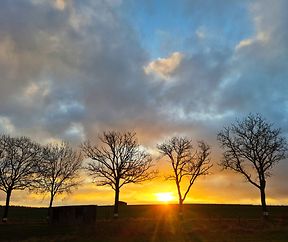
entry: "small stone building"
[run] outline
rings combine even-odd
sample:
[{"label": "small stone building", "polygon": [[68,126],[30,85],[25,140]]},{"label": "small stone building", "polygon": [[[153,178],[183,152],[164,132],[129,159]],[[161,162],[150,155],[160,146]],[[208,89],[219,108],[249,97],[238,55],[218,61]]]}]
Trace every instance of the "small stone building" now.
[{"label": "small stone building", "polygon": [[53,224],[92,224],[96,222],[97,209],[97,205],[81,205],[77,206],[65,206],[53,207],[51,212],[50,221]]}]

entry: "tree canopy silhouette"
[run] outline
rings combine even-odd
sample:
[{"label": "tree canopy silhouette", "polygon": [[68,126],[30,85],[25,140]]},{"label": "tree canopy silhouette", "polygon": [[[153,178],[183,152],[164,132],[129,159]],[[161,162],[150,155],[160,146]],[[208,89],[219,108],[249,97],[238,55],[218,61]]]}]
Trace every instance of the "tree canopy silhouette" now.
[{"label": "tree canopy silhouette", "polygon": [[42,151],[42,161],[36,165],[36,170],[37,174],[34,182],[34,187],[38,192],[43,193],[49,193],[50,197],[50,201],[49,206],[48,213],[50,216],[50,211],[53,204],[54,197],[58,194],[69,192],[80,184],[81,180],[79,178],[79,172],[82,166],[82,158],[81,154],[74,151],[66,142],[61,144],[50,144],[44,147]]},{"label": "tree canopy silhouette", "polygon": [[30,187],[34,179],[35,169],[36,165],[41,159],[41,146],[26,137],[12,137],[8,135],[2,135],[0,138],[0,189],[6,193],[6,203],[2,220],[7,222],[8,211],[10,202],[10,198],[13,190],[23,190]]},{"label": "tree canopy silhouette", "polygon": [[120,189],[125,185],[131,183],[140,183],[144,181],[149,180],[155,177],[156,173],[155,171],[150,169],[152,166],[152,159],[148,152],[143,149],[138,143],[135,133],[129,132],[124,132],[124,133],[113,131],[105,132],[99,137],[100,144],[92,146],[90,142],[85,142],[82,146],[83,151],[91,160],[88,164],[87,169],[90,175],[93,177],[96,184],[101,186],[108,185],[115,191],[114,212],[114,217],[118,217],[118,206]]},{"label": "tree canopy silhouette", "polygon": [[[194,150],[192,143],[192,140],[185,137],[174,137],[169,140],[157,146],[158,150],[162,153],[164,157],[168,157],[168,161],[171,165],[174,173],[167,178],[175,181],[177,189],[179,202],[179,216],[182,217],[182,207],[183,203],[187,196],[192,186],[196,180],[200,176],[207,175],[209,170],[212,166],[210,163],[210,149],[209,145],[202,141],[198,142],[198,150]],[[184,189],[183,183],[185,178],[187,178],[188,184]]]},{"label": "tree canopy silhouette", "polygon": [[287,157],[287,142],[285,138],[281,136],[281,132],[280,129],[275,128],[269,123],[259,114],[255,115],[251,114],[241,121],[237,121],[229,126],[224,128],[218,135],[218,139],[221,145],[224,150],[223,157],[221,164],[223,168],[232,170],[243,175],[247,181],[256,187],[260,190],[262,210],[264,216],[268,216],[265,191],[267,177],[271,176],[271,171],[274,165]]}]

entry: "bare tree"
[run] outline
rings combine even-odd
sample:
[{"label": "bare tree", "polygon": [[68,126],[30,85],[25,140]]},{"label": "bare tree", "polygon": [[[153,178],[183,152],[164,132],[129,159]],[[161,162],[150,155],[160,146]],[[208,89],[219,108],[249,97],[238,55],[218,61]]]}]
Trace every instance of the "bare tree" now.
[{"label": "bare tree", "polygon": [[[177,189],[179,201],[179,216],[182,217],[182,210],[183,204],[190,190],[196,179],[200,176],[207,175],[209,170],[212,166],[209,156],[210,154],[210,147],[206,143],[202,141],[198,142],[198,150],[193,150],[192,140],[184,137],[174,137],[169,140],[157,146],[158,150],[165,156],[169,158],[168,162],[171,164],[173,170],[173,174],[167,178],[175,181]],[[183,189],[183,182],[184,178],[187,178],[189,184]]]},{"label": "bare tree", "polygon": [[276,163],[287,157],[287,143],[284,137],[281,137],[280,129],[276,129],[258,114],[256,115],[250,114],[241,121],[237,121],[229,127],[225,127],[218,135],[218,139],[221,145],[224,150],[223,157],[221,164],[224,169],[230,169],[243,175],[247,181],[256,187],[260,190],[262,209],[264,217],[268,215],[265,196],[266,180],[271,174],[271,170]]},{"label": "bare tree", "polygon": [[115,191],[114,214],[114,218],[118,217],[118,206],[120,189],[125,185],[131,183],[140,183],[144,181],[149,180],[155,177],[155,171],[151,170],[152,164],[152,157],[138,144],[135,133],[127,132],[122,133],[113,131],[105,132],[99,138],[101,144],[93,146],[88,142],[82,144],[82,149],[84,152],[92,161],[88,163],[87,169],[92,177],[93,177],[96,184],[101,186],[108,185]]},{"label": "bare tree", "polygon": [[61,144],[50,144],[44,147],[42,153],[42,162],[37,164],[37,176],[34,182],[34,187],[37,192],[44,193],[49,193],[50,199],[48,212],[49,216],[50,214],[54,199],[57,194],[68,193],[74,188],[80,184],[79,174],[82,164],[82,158],[81,154],[74,151],[66,142]]},{"label": "bare tree", "polygon": [[6,203],[2,220],[7,221],[8,212],[10,200],[11,195],[13,190],[23,190],[30,187],[32,183],[36,165],[41,158],[41,146],[35,143],[26,137],[11,137],[8,135],[2,135],[0,138],[0,189],[6,193]]}]

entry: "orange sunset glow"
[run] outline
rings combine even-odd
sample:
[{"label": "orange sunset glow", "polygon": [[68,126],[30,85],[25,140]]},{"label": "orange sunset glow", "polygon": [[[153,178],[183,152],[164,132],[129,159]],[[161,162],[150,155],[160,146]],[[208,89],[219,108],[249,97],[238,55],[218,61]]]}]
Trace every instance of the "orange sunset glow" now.
[{"label": "orange sunset glow", "polygon": [[171,192],[159,192],[161,193],[156,193],[155,195],[158,201],[166,203],[172,202],[174,199],[173,193]]}]

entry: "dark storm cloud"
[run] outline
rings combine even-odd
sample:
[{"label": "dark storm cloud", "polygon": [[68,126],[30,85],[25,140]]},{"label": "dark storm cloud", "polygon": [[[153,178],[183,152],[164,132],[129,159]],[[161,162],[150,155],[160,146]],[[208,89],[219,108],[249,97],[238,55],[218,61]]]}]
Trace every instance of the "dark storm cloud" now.
[{"label": "dark storm cloud", "polygon": [[41,1],[33,3],[28,1],[19,5],[13,4],[9,1],[2,1],[1,14],[2,19],[0,27],[1,37],[0,60],[2,64],[1,91],[1,116],[8,118],[18,132],[27,133],[34,129],[33,135],[37,136],[37,129],[55,138],[67,138],[70,126],[83,127],[82,132],[91,136],[103,128],[112,128],[122,124],[133,123],[133,119],[141,118],[142,114],[153,115],[154,108],[150,106],[154,90],[149,85],[142,69],[146,59],[146,54],[141,48],[133,30],[126,26],[114,12],[113,7],[105,1],[91,1],[71,2],[62,9],[57,9],[48,1]]}]

